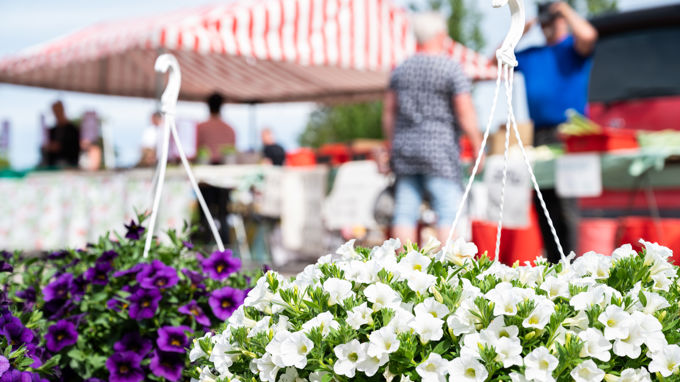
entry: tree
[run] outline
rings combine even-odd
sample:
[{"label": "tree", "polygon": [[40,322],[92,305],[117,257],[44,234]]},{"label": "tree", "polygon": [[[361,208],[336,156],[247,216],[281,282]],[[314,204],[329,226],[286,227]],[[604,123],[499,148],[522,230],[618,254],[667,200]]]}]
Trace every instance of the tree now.
[{"label": "tree", "polygon": [[364,138],[381,139],[383,135],[381,125],[382,102],[370,102],[368,103],[351,104],[332,106],[321,106],[311,113],[305,130],[298,139],[302,146],[318,147],[329,142],[347,142],[357,138]]},{"label": "tree", "polygon": [[567,4],[568,3],[574,8],[580,11],[585,11],[588,15],[592,16],[602,12],[607,12],[616,11],[618,8],[618,0],[567,0]]},{"label": "tree", "polygon": [[[381,115],[382,109],[381,101],[369,103],[351,104],[336,106],[321,106],[311,113],[306,128],[299,138],[299,143],[304,146],[318,147],[324,143],[339,142],[347,142],[357,138],[369,138],[382,139]],[[447,20],[449,35],[456,41],[476,50],[480,50],[485,43],[481,29],[481,14],[474,5],[477,0],[427,0],[423,8],[413,3],[409,6],[413,11],[434,10],[440,11],[447,15]]]}]

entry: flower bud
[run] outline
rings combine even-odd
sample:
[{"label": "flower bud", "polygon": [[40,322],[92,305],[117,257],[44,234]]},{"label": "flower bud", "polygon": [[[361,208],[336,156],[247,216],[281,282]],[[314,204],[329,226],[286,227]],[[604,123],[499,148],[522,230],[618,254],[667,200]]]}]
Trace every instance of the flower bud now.
[{"label": "flower bud", "polygon": [[616,382],[620,380],[620,377],[617,376],[612,374],[607,374],[604,376],[604,380],[607,382]]}]

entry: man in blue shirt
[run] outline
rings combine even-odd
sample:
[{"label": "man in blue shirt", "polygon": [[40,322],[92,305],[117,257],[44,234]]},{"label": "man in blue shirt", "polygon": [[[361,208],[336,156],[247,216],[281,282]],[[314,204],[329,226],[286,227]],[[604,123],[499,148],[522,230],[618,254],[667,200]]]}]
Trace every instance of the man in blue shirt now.
[{"label": "man in blue shirt", "polygon": [[[525,32],[538,22],[546,38],[546,45],[527,49],[517,53],[518,69],[524,75],[530,116],[535,126],[534,139],[534,146],[558,143],[557,126],[566,121],[565,111],[573,109],[585,115],[589,76],[592,63],[592,56],[598,35],[596,29],[565,2],[560,1],[538,4],[538,18],[528,22],[525,28]],[[575,200],[559,198],[554,189],[544,189],[542,193],[562,245],[568,251],[577,249],[578,210]],[[533,201],[538,213],[546,253],[550,262],[558,262],[559,254],[537,198]]]}]

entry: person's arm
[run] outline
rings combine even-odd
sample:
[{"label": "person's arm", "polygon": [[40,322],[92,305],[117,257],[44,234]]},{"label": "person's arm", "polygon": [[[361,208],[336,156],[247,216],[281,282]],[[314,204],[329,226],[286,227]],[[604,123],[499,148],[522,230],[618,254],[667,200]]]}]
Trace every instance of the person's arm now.
[{"label": "person's arm", "polygon": [[391,146],[394,135],[394,123],[396,108],[396,94],[394,90],[388,89],[385,94],[383,103],[382,118],[382,126],[383,134],[385,138],[389,145]]},{"label": "person's arm", "polygon": [[470,93],[461,93],[453,96],[453,104],[460,127],[470,140],[473,152],[473,157],[476,158],[482,143],[482,136],[478,128],[476,112],[472,98]]},{"label": "person's arm", "polygon": [[598,32],[589,21],[582,17],[572,8],[565,2],[560,1],[554,4],[551,9],[552,11],[557,13],[564,17],[572,32],[574,39],[574,48],[581,56],[589,56],[593,51],[598,38]]}]

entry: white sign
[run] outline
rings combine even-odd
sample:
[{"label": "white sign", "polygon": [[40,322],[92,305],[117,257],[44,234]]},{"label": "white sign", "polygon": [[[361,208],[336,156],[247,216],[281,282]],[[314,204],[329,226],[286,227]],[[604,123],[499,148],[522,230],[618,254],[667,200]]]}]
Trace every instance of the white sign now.
[{"label": "white sign", "polygon": [[[529,209],[531,205],[531,181],[525,164],[521,157],[511,155],[508,160],[507,177],[505,187],[505,194],[503,214],[503,226],[509,228],[523,228],[529,226]],[[487,158],[484,171],[484,182],[487,188],[488,202],[486,220],[493,222],[497,222],[500,215],[500,208],[501,194],[503,186],[503,179],[504,157],[501,155],[494,155]]]},{"label": "white sign", "polygon": [[600,157],[596,154],[570,154],[557,158],[555,165],[556,193],[562,197],[592,197],[602,195],[602,182]]}]

